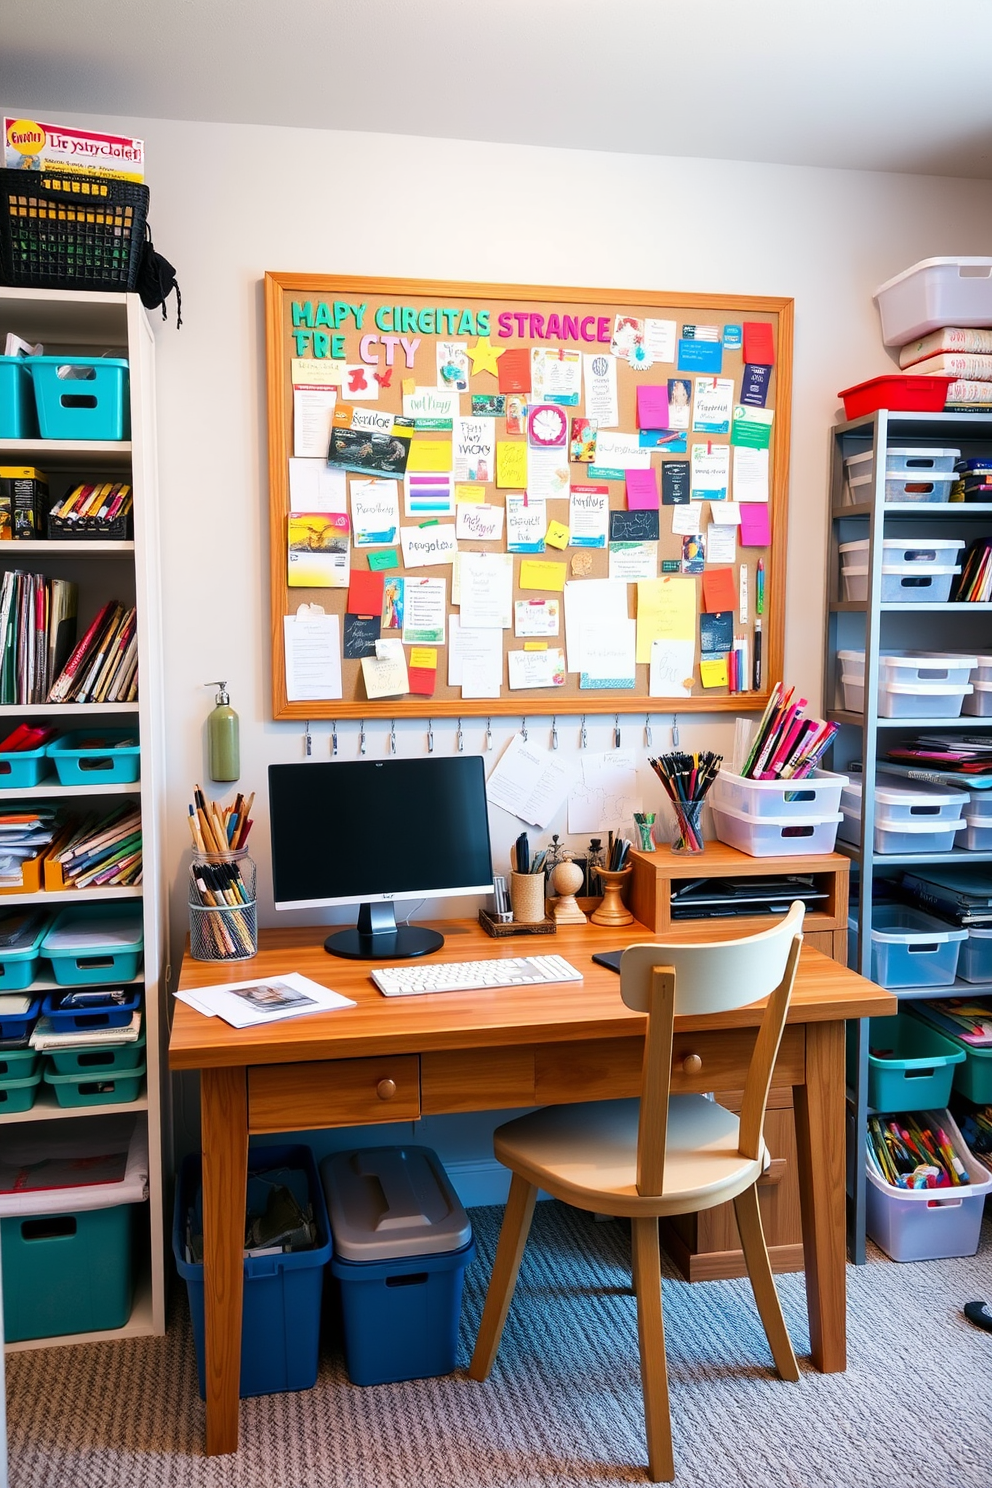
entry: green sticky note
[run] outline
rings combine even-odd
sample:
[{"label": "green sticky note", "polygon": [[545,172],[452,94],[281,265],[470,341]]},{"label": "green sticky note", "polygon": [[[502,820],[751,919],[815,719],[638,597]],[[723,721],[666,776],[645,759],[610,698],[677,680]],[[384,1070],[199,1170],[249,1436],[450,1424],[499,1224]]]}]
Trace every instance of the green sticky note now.
[{"label": "green sticky note", "polygon": [[663,560],[661,564],[661,571],[664,573],[676,573],[681,571],[681,564],[679,560]]},{"label": "green sticky note", "polygon": [[380,551],[370,552],[368,556],[368,565],[370,570],[379,571],[399,567],[400,563],[398,550],[394,548],[388,548]]}]

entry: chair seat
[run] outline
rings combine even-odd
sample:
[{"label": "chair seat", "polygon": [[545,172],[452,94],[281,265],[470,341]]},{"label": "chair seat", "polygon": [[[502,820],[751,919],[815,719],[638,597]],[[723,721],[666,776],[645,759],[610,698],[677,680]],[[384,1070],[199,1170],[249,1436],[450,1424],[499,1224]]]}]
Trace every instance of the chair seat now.
[{"label": "chair seat", "polygon": [[746,1158],[738,1152],[739,1124],[737,1116],[700,1094],[670,1097],[663,1195],[639,1196],[636,1185],[637,1144],[640,1101],[634,1099],[592,1102],[546,1108],[505,1124],[493,1134],[496,1159],[552,1195],[578,1207],[609,1214],[635,1216],[679,1214],[709,1208],[733,1198],[757,1181],[769,1160],[764,1145],[757,1159]]}]

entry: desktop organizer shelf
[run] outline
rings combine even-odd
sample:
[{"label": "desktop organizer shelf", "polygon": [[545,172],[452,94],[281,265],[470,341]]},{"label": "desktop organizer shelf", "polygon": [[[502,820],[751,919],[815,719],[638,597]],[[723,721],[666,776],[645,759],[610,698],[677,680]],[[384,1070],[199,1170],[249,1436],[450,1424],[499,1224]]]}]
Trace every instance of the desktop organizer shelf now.
[{"label": "desktop organizer shelf", "polygon": [[[132,1112],[148,1126],[149,1202],[136,1207],[135,1248],[139,1271],[131,1317],[121,1329],[18,1342],[8,1348],[21,1349],[164,1333],[165,1322],[164,1087],[162,1076],[166,1023],[165,990],[165,887],[161,876],[163,723],[161,696],[161,605],[159,592],[154,412],[154,335],[135,294],[0,289],[0,329],[43,343],[49,353],[71,355],[105,350],[129,362],[132,437],[125,441],[0,439],[0,463],[32,465],[49,474],[52,499],[81,480],[128,480],[134,490],[134,539],[110,542],[31,539],[0,544],[0,566],[69,578],[79,584],[79,638],[99,604],[112,596],[137,607],[141,689],[138,701],[123,703],[41,703],[0,705],[4,733],[24,719],[46,721],[68,733],[82,719],[101,727],[111,718],[124,720],[139,734],[142,776],[136,783],[102,783],[95,778],[78,785],[62,785],[54,774],[29,788],[0,788],[0,801],[72,799],[75,808],[117,804],[129,796],[140,805],[144,871],[141,885],[121,888],[54,889],[0,896],[0,910],[26,905],[49,909],[137,901],[142,905],[143,965],[129,984],[144,986],[145,1071],[137,1099],[114,1106],[59,1106],[51,1086],[43,1084],[34,1106],[24,1113],[0,1116],[0,1124],[38,1126]],[[58,989],[44,961],[45,976],[32,983],[32,993]]]}]

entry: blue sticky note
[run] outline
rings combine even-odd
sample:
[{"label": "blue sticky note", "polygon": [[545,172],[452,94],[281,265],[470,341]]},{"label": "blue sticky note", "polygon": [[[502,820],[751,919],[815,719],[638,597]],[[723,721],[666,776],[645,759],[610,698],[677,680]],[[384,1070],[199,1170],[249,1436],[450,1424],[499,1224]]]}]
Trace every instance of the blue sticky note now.
[{"label": "blue sticky note", "polygon": [[678,370],[714,374],[720,374],[722,370],[722,344],[718,342],[680,338],[678,344]]},{"label": "blue sticky note", "polygon": [[743,404],[760,407],[764,407],[766,403],[771,367],[758,364],[746,364],[743,370],[741,400]]},{"label": "blue sticky note", "polygon": [[728,350],[739,350],[742,346],[742,325],[725,325],[723,328],[723,340],[724,348]]},{"label": "blue sticky note", "polygon": [[687,434],[685,430],[641,430],[638,436],[639,448],[658,449],[671,453],[685,453],[687,448]]}]

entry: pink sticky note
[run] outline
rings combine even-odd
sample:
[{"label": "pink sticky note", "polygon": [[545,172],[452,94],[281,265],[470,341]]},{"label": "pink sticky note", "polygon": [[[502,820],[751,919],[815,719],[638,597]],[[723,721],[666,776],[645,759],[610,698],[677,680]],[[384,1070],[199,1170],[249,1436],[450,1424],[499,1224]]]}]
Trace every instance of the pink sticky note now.
[{"label": "pink sticky note", "polygon": [[770,543],[769,506],[765,503],[741,502],[740,507],[740,522],[741,534],[740,539],[742,546],[767,547]]},{"label": "pink sticky note", "polygon": [[626,471],[626,493],[628,510],[659,510],[659,494],[657,472],[653,467],[645,470],[635,470],[631,469]]},{"label": "pink sticky note", "polygon": [[667,384],[659,386],[654,385],[638,384],[636,391],[638,429],[667,429],[669,425],[669,408]]}]

